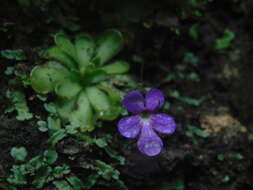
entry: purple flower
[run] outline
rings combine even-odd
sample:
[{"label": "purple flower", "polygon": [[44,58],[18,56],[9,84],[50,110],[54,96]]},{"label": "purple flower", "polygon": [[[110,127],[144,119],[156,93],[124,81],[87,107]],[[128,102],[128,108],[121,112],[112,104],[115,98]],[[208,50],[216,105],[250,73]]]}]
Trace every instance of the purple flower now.
[{"label": "purple flower", "polygon": [[123,101],[123,105],[127,110],[136,115],[122,118],[118,124],[118,128],[121,135],[127,138],[135,138],[140,132],[140,135],[137,144],[139,151],[148,156],[153,156],[157,155],[161,152],[163,145],[161,138],[157,135],[155,131],[165,134],[172,134],[176,128],[176,124],[174,119],[170,116],[166,114],[161,114],[155,113],[158,109],[162,107],[164,103],[164,95],[160,90],[153,88],[147,92],[145,98],[144,98],[143,94],[138,91],[133,91],[125,95]]}]

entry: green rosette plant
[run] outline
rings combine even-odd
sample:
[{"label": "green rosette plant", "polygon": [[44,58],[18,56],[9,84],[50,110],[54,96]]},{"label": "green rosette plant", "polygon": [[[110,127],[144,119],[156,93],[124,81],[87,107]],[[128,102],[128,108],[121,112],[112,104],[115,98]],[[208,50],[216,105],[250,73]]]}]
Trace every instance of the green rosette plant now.
[{"label": "green rosette plant", "polygon": [[60,117],[63,121],[68,122],[73,126],[80,127],[81,131],[93,131],[96,119],[108,120],[112,120],[116,119],[120,111],[120,93],[117,89],[110,85],[108,81],[116,74],[123,74],[129,70],[129,66],[127,62],[123,61],[114,61],[109,64],[106,64],[123,48],[123,38],[121,33],[116,30],[108,30],[96,40],[93,40],[91,36],[84,34],[77,35],[73,41],[73,43],[65,34],[56,34],[54,40],[56,45],[46,50],[44,55],[50,60],[47,63],[34,67],[30,74],[31,86],[35,91],[42,94],[53,93],[57,96],[57,111]]}]

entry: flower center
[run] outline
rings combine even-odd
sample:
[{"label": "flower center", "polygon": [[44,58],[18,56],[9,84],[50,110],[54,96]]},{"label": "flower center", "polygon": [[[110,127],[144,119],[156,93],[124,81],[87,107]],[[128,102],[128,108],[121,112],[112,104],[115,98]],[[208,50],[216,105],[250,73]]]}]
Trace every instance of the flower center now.
[{"label": "flower center", "polygon": [[150,121],[150,118],[151,114],[149,113],[145,113],[145,112],[141,114],[141,121],[143,125],[148,125]]}]

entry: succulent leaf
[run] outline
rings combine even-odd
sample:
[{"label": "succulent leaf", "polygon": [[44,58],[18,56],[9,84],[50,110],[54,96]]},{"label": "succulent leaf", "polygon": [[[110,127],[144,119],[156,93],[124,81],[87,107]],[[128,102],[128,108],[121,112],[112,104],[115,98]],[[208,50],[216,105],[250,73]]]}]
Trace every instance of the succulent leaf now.
[{"label": "succulent leaf", "polygon": [[69,78],[71,74],[70,73],[67,68],[60,64],[56,62],[48,62],[48,63],[34,67],[31,73],[30,79],[32,88],[36,91],[43,94],[46,94],[54,90],[55,86],[60,83],[64,82],[67,78]]},{"label": "succulent leaf", "polygon": [[75,97],[69,100],[61,100],[61,101],[57,103],[57,112],[61,118],[62,120],[67,121],[68,121],[71,113],[74,109],[76,105],[76,103],[77,97]]},{"label": "succulent leaf", "polygon": [[113,62],[113,63],[102,67],[102,71],[103,70],[108,74],[121,74],[127,72],[129,69],[129,64],[125,61],[117,61]]},{"label": "succulent leaf", "polygon": [[123,45],[123,38],[121,32],[120,32],[117,30],[109,30],[106,32],[98,39],[97,44],[96,55],[94,59],[93,60],[96,64],[101,65],[108,61],[114,56],[122,49]]},{"label": "succulent leaf", "polygon": [[106,82],[102,82],[98,85],[96,86],[101,90],[105,91],[108,95],[110,99],[113,104],[118,104],[118,106],[121,99],[121,92],[115,88],[111,85]]},{"label": "succulent leaf", "polygon": [[94,119],[91,106],[87,95],[85,91],[81,91],[77,99],[75,109],[71,112],[70,117],[70,121],[71,125],[75,126],[80,127],[81,131],[85,132],[86,131],[92,131],[94,128]]},{"label": "succulent leaf", "polygon": [[93,66],[88,66],[86,70],[85,74],[82,78],[82,82],[83,80],[85,84],[93,84],[98,83],[105,80],[107,74],[106,73],[106,72],[101,69],[98,68]]},{"label": "succulent leaf", "polygon": [[85,70],[85,67],[90,64],[91,58],[92,57],[94,52],[95,44],[93,40],[89,35],[81,34],[75,38],[75,45],[78,61],[80,71]]},{"label": "succulent leaf", "polygon": [[61,63],[62,63],[71,70],[73,70],[77,69],[75,61],[69,56],[60,49],[59,47],[55,46],[50,48],[46,51],[46,57],[55,59],[56,60],[60,62]]},{"label": "succulent leaf", "polygon": [[110,98],[101,90],[96,87],[87,87],[86,90],[89,100],[92,106],[96,112],[98,118],[106,120],[111,120],[115,119],[118,115],[115,108],[110,100]]},{"label": "succulent leaf", "polygon": [[81,90],[82,88],[78,83],[71,80],[67,80],[62,83],[58,84],[55,88],[55,92],[59,97],[64,98],[70,99],[77,95]]},{"label": "succulent leaf", "polygon": [[78,61],[77,56],[76,50],[74,45],[73,44],[65,34],[63,34],[59,33],[55,35],[54,39],[57,46],[58,47],[65,53],[71,57],[76,61]]}]

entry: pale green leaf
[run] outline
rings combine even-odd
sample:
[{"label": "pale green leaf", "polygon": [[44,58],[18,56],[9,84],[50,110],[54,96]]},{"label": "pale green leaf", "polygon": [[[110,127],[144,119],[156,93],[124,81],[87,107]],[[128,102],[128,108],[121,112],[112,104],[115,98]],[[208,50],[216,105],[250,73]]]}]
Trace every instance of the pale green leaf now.
[{"label": "pale green leaf", "polygon": [[117,106],[119,106],[119,101],[120,103],[121,98],[122,92],[121,92],[115,88],[110,84],[107,82],[101,82],[97,87],[102,90],[105,91],[108,95],[113,104],[118,104]]},{"label": "pale green leaf", "polygon": [[50,137],[54,132],[55,132],[61,129],[61,120],[58,118],[56,118],[48,117],[47,121],[48,123],[48,127]]},{"label": "pale green leaf", "polygon": [[10,153],[13,158],[17,161],[23,162],[27,156],[27,150],[23,147],[18,148],[14,147],[11,149],[11,153]]},{"label": "pale green leaf", "polygon": [[123,38],[121,32],[120,32],[117,30],[109,30],[106,32],[99,38],[97,43],[98,47],[96,51],[96,56],[93,61],[99,65],[101,65],[108,61],[114,56],[122,49],[123,45]]},{"label": "pale green leaf", "polygon": [[71,80],[65,80],[64,82],[57,85],[56,84],[55,91],[55,92],[59,97],[64,98],[70,99],[77,95],[80,91],[82,88],[78,83]]},{"label": "pale green leaf", "polygon": [[61,34],[59,33],[54,36],[54,39],[57,46],[58,47],[65,53],[71,57],[75,60],[78,61],[77,58],[75,46],[73,44],[65,34]]},{"label": "pale green leaf", "polygon": [[26,120],[28,120],[32,118],[34,116],[30,113],[28,105],[27,104],[24,93],[23,92],[14,90],[15,91],[7,91],[6,95],[11,101],[14,106],[14,107],[18,114],[16,118],[21,121]]},{"label": "pale green leaf", "polygon": [[95,110],[98,118],[107,120],[111,120],[115,119],[118,115],[118,114],[114,108],[114,107],[108,96],[101,90],[95,87],[87,87],[86,90],[89,100],[90,101],[92,106]]},{"label": "pale green leaf", "polygon": [[37,122],[38,127],[39,125],[39,129],[41,132],[45,132],[48,131],[47,123],[45,121],[41,120]]},{"label": "pale green leaf", "polygon": [[12,75],[14,73],[15,69],[16,68],[12,66],[8,66],[4,73],[6,75]]},{"label": "pale green leaf", "polygon": [[91,37],[89,35],[83,34],[79,34],[81,35],[76,36],[75,41],[75,46],[78,60],[79,68],[82,71],[80,72],[84,71],[86,66],[90,64],[91,58],[92,57],[94,52],[95,44]]},{"label": "pale green leaf", "polygon": [[48,63],[41,65],[37,66],[32,70],[30,78],[32,88],[36,91],[43,94],[46,94],[54,90],[55,86],[60,83],[63,83],[66,79],[70,77],[70,73],[67,69],[67,68],[58,63],[54,62],[48,62]]},{"label": "pale green leaf", "polygon": [[121,74],[129,71],[129,64],[125,61],[116,61],[113,63],[102,67],[102,71],[103,70],[108,74]]},{"label": "pale green leaf", "polygon": [[76,98],[72,98],[71,100],[66,100],[62,101],[57,104],[57,112],[61,118],[62,119],[65,121],[68,121],[69,118],[72,111],[73,111],[76,104]]},{"label": "pale green leaf", "polygon": [[46,111],[50,113],[51,115],[55,115],[57,113],[56,110],[57,105],[55,103],[51,102],[47,103],[44,103],[44,107]]},{"label": "pale green leaf", "polygon": [[77,99],[76,105],[74,110],[70,115],[70,121],[71,125],[80,127],[80,128],[83,132],[86,131],[92,131],[94,128],[94,120],[92,111],[89,100],[85,91],[82,91]]},{"label": "pale green leaf", "polygon": [[97,146],[101,148],[105,148],[108,144],[106,141],[106,139],[102,138],[98,138],[94,140],[96,141],[95,142]]},{"label": "pale green leaf", "polygon": [[77,69],[77,66],[74,60],[60,49],[59,47],[55,46],[50,48],[45,52],[46,54],[45,56],[48,58],[52,58],[56,60],[57,61],[58,61],[63,64],[71,70],[73,70]]}]

